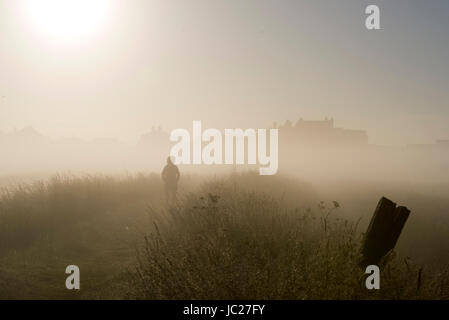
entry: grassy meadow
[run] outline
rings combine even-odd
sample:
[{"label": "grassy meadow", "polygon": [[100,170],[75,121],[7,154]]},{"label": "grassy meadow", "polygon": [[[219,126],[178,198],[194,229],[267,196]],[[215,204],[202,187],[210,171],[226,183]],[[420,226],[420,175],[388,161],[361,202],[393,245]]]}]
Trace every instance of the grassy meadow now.
[{"label": "grassy meadow", "polygon": [[[166,205],[160,175],[135,174],[122,177],[99,176],[60,176],[3,189],[0,199],[0,299],[449,299],[449,205],[446,196],[431,196],[392,187],[389,193],[410,207],[412,214],[398,243],[397,250],[385,258],[381,267],[381,289],[369,291],[364,286],[364,273],[358,265],[361,241],[381,190],[373,185],[338,185],[330,192],[293,178],[280,176],[262,176],[250,172],[211,177],[183,176],[177,205]],[[81,291],[70,291],[65,288],[65,267],[71,264],[79,265],[81,272]]]}]

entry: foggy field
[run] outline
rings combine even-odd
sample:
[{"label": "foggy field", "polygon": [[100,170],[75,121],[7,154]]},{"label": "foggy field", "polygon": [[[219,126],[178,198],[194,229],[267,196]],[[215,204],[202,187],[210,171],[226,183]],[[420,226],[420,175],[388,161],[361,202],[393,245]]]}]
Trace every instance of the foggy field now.
[{"label": "foggy field", "polygon": [[[445,186],[348,180],[319,181],[307,182],[287,176],[261,176],[250,172],[214,176],[184,175],[181,180],[179,202],[175,207],[166,205],[160,175],[94,176],[56,176],[50,179],[32,180],[8,178],[9,186],[3,190],[0,205],[0,298],[79,299],[313,299],[449,299],[449,200]],[[399,204],[408,206],[412,212],[397,245],[397,252],[389,257],[381,272],[381,290],[370,292],[364,288],[363,272],[357,265],[362,236],[380,196],[386,196]],[[79,265],[81,272],[81,291],[70,291],[65,288],[65,267],[72,264]]]},{"label": "foggy field", "polygon": [[[449,0],[356,1],[282,1],[198,0],[182,1],[42,0],[0,1],[0,300],[41,299],[47,300],[138,299],[182,300],[354,300],[358,299],[449,300]],[[218,318],[222,309],[190,305],[189,311],[158,305],[164,313],[177,312],[176,318],[208,314],[210,309]],[[244,314],[268,318],[277,311],[253,303]],[[232,316],[233,305],[229,304],[227,312]],[[303,314],[302,306],[292,313]]]}]

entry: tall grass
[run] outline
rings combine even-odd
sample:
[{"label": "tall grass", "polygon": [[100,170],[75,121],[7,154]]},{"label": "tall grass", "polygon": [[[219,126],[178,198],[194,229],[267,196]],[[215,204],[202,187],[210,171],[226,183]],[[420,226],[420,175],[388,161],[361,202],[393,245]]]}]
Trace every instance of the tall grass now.
[{"label": "tall grass", "polygon": [[[364,285],[365,274],[358,265],[362,235],[356,218],[344,219],[339,202],[319,202],[319,196],[310,185],[282,176],[262,177],[252,172],[210,179],[200,187],[196,186],[201,179],[183,176],[179,204],[170,207],[166,204],[159,175],[137,175],[118,178],[103,176],[57,176],[49,180],[5,190],[0,196],[0,298],[122,299],[426,299],[430,298],[449,299],[449,275],[443,263],[436,267],[416,265],[407,257],[391,254],[381,267],[381,290],[368,291]],[[70,264],[80,265],[82,275],[82,291],[75,292],[64,289],[65,267]],[[432,240],[436,248],[438,240]]]},{"label": "tall grass", "polygon": [[87,176],[81,177],[56,175],[48,181],[40,181],[27,185],[21,185],[13,189],[4,189],[0,197],[0,251],[22,249],[69,228],[80,221],[91,221],[101,215],[124,204],[131,203],[148,199],[151,194],[160,196],[161,184],[157,176],[146,176],[142,175],[130,176],[123,179],[104,176]]},{"label": "tall grass", "polygon": [[139,254],[139,263],[133,278],[134,297],[149,299],[404,299],[449,298],[449,285],[448,272],[440,274],[432,272],[427,273],[423,282],[423,271],[407,260],[401,260],[392,254],[382,263],[381,290],[367,290],[365,286],[365,275],[358,265],[360,258],[361,233],[357,229],[357,222],[343,219],[338,214],[339,204],[319,202],[315,208],[295,208],[286,206],[283,202],[269,194],[250,192],[231,183],[215,183],[205,184],[199,195],[192,194],[185,198],[179,206],[159,215]]}]

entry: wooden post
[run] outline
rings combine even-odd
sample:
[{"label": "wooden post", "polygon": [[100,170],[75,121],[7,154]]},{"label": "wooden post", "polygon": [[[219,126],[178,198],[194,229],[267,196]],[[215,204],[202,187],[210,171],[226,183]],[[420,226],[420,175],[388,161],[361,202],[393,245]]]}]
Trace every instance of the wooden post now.
[{"label": "wooden post", "polygon": [[402,206],[396,207],[396,203],[384,197],[382,197],[379,202],[371,220],[364,238],[362,249],[363,258],[360,266],[365,267],[368,265],[378,265],[380,261],[388,252],[394,248],[397,242],[410,213],[410,210]]}]

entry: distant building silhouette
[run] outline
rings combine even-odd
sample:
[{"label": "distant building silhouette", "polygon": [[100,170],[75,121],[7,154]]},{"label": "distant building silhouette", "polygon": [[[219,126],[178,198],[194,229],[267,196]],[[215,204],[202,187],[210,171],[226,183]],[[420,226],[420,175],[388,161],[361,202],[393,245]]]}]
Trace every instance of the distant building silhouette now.
[{"label": "distant building silhouette", "polygon": [[351,130],[334,127],[334,120],[326,118],[323,120],[303,120],[301,117],[293,126],[289,120],[283,125],[278,127],[281,141],[297,144],[306,145],[314,145],[318,146],[327,145],[336,145],[357,146],[368,145],[368,136],[366,132],[362,130]]},{"label": "distant building silhouette", "polygon": [[448,150],[449,152],[449,140],[436,140],[436,143],[432,144],[411,144],[407,145],[407,148],[411,149],[415,149],[424,150],[422,149],[429,150]]},{"label": "distant building silhouette", "polygon": [[148,146],[155,148],[166,148],[168,147],[170,143],[169,138],[169,134],[161,129],[160,125],[157,129],[153,126],[150,132],[148,132],[142,135],[139,139],[138,143],[139,145]]}]

